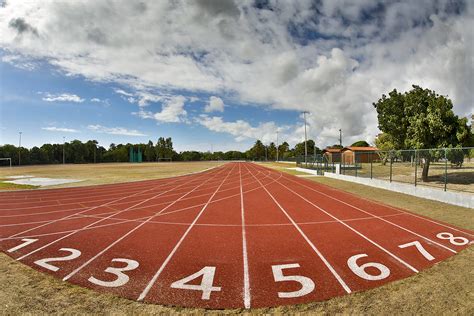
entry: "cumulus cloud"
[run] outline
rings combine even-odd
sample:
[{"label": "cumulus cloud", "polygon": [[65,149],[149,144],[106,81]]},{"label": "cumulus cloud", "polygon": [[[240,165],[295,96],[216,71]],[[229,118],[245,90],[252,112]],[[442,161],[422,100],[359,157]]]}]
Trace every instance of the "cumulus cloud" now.
[{"label": "cumulus cloud", "polygon": [[[397,1],[367,0],[275,1],[263,2],[222,0],[178,1],[56,1],[44,0],[40,2],[10,1],[0,11],[0,47],[12,54],[44,59],[69,75],[81,75],[90,80],[116,83],[124,89],[116,92],[139,107],[138,115],[161,122],[187,122],[184,101],[172,100],[171,95],[185,95],[199,93],[210,96],[230,95],[238,102],[268,108],[298,111],[307,110],[313,114],[308,120],[310,134],[320,145],[336,142],[339,127],[345,132],[347,142],[360,139],[372,140],[377,133],[377,119],[371,103],[392,89],[407,90],[415,83],[430,88],[453,99],[456,114],[467,115],[474,111],[474,100],[471,92],[474,69],[474,1]],[[162,109],[159,113],[144,108],[154,103],[161,103]],[[299,123],[290,138],[301,139]],[[166,97],[146,94],[157,90],[167,93]]]},{"label": "cumulus cloud", "polygon": [[100,125],[88,125],[88,129],[96,132],[114,135],[131,136],[147,136],[147,135],[137,130],[130,130],[123,127],[107,127]]},{"label": "cumulus cloud", "polygon": [[75,94],[64,93],[60,94],[54,94],[46,93],[44,97],[42,99],[43,101],[52,102],[71,102],[80,103],[84,102],[84,99]]},{"label": "cumulus cloud", "polygon": [[213,112],[224,112],[224,103],[222,99],[218,97],[214,96],[211,96],[207,105],[205,106],[204,111],[208,113]]},{"label": "cumulus cloud", "polygon": [[79,130],[69,128],[53,127],[42,127],[42,130],[50,131],[55,132],[60,132],[73,133],[77,133],[78,131]]},{"label": "cumulus cloud", "polygon": [[229,122],[224,121],[222,117],[216,116],[210,116],[203,114],[194,120],[196,120],[196,122],[212,131],[223,133],[227,133],[233,135],[236,141],[240,142],[249,139],[259,139],[266,143],[275,142],[277,130],[282,131],[288,130],[288,126],[280,127],[280,128],[273,122],[265,122],[261,123],[256,126],[252,126],[249,122],[242,120],[231,121]]}]

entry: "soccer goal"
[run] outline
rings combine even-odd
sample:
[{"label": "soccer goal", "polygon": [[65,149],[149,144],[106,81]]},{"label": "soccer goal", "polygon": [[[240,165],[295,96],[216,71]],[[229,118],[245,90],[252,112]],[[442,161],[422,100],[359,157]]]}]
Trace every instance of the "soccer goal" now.
[{"label": "soccer goal", "polygon": [[12,165],[11,158],[0,158],[0,167],[9,166],[11,169]]},{"label": "soccer goal", "polygon": [[158,158],[158,160],[156,161],[161,162],[172,162],[172,158]]}]

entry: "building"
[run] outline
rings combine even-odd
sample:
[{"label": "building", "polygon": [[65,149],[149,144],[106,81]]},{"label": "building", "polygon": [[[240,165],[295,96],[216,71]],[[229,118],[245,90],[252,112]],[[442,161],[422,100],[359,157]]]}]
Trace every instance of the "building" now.
[{"label": "building", "polygon": [[353,165],[357,162],[358,163],[368,163],[377,161],[381,160],[377,152],[379,150],[375,147],[354,147],[348,146],[350,147],[345,147],[341,150],[342,160],[342,164]]},{"label": "building", "polygon": [[322,151],[322,152],[325,159],[328,163],[340,163],[341,161],[341,153],[342,149],[338,148],[327,148]]}]

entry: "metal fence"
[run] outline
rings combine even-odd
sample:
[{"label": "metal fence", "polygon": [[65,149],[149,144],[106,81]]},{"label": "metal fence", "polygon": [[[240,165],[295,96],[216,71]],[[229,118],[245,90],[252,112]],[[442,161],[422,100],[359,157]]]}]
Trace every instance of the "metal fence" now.
[{"label": "metal fence", "polygon": [[347,150],[340,153],[329,155],[308,156],[305,163],[304,157],[298,157],[297,162],[300,166],[318,170],[319,175],[325,172],[335,172],[336,165],[340,165],[340,173],[346,175],[411,184],[415,186],[424,186],[440,188],[444,190],[460,191],[474,193],[474,147],[465,147],[461,148],[446,148],[413,150],[373,151],[357,151]]}]

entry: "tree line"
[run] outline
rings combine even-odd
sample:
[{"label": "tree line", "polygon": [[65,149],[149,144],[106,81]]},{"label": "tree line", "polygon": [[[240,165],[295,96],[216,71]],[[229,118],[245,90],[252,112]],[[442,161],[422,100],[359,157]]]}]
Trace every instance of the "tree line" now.
[{"label": "tree line", "polygon": [[[86,142],[75,140],[61,144],[44,144],[40,147],[36,146],[30,149],[7,144],[0,147],[0,158],[11,158],[13,165],[18,165],[20,160],[22,165],[51,164],[60,164],[64,162],[77,164],[86,163],[128,162],[131,148],[141,151],[145,162],[154,162],[165,158],[175,161],[229,160],[240,160],[244,159],[255,160],[277,160],[277,146],[273,142],[266,146],[258,139],[250,149],[243,152],[234,150],[225,152],[221,151],[212,152],[186,151],[177,152],[173,148],[173,142],[171,137],[166,138],[160,137],[155,143],[151,140],[146,143],[130,144],[112,144],[107,148],[100,146],[96,140],[90,140]],[[292,149],[286,141],[278,146],[278,158],[283,161],[305,154],[304,142],[298,143]],[[315,146],[314,140],[307,140],[308,155],[320,154],[321,150]]]}]

